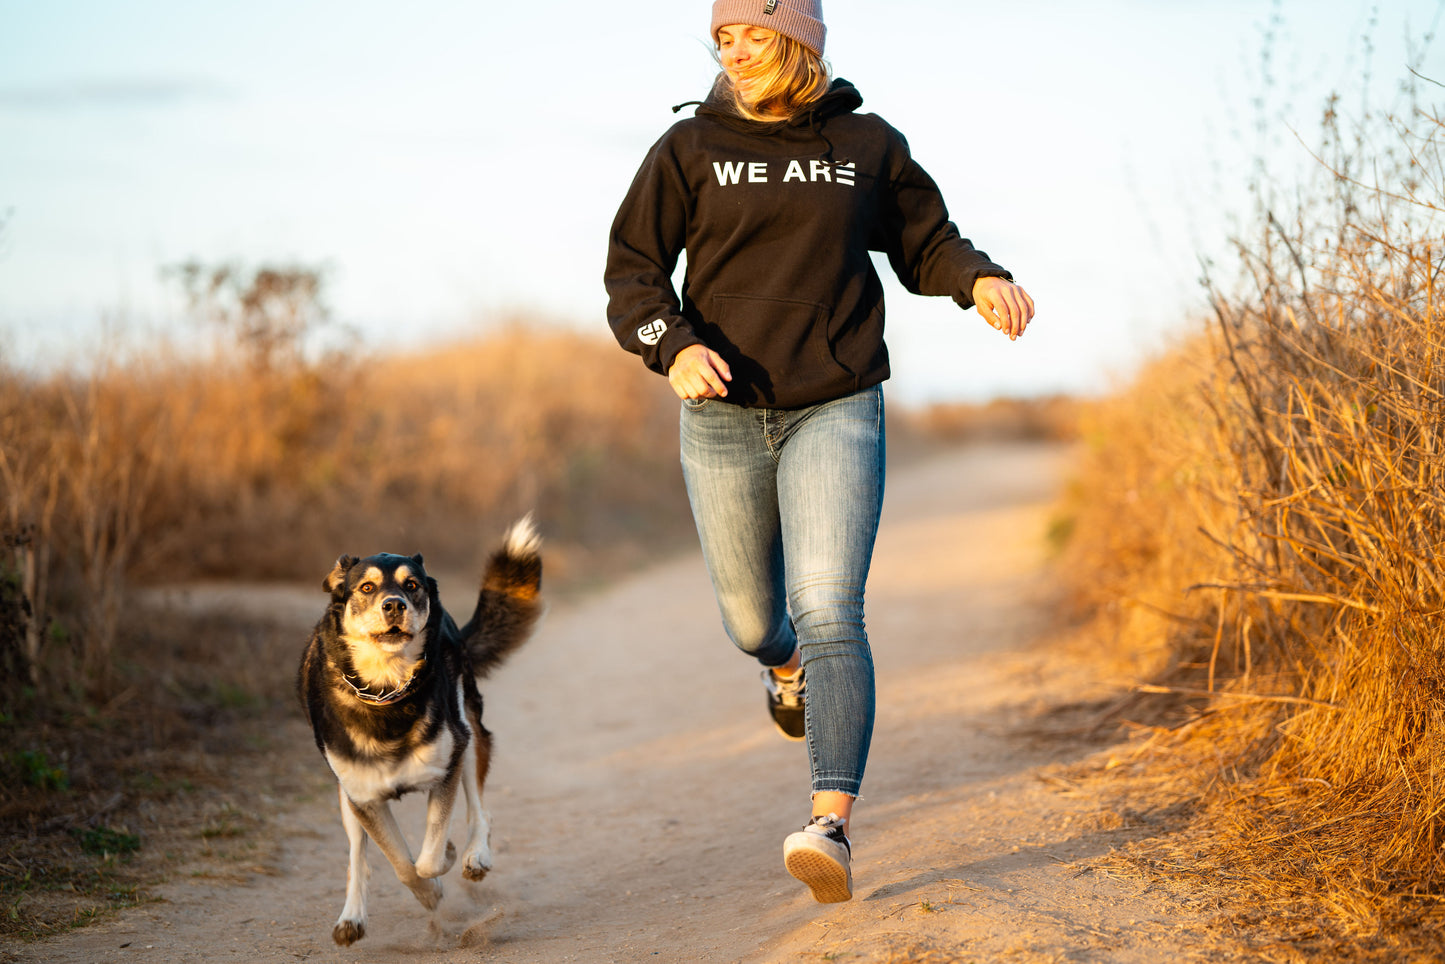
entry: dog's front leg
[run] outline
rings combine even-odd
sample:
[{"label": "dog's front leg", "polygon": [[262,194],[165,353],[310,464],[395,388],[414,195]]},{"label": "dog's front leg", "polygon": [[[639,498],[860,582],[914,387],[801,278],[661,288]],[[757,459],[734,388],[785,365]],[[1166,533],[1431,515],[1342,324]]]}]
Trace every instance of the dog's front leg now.
[{"label": "dog's front leg", "polygon": [[443,892],[439,881],[422,877],[418,874],[409,849],[388,803],[384,800],[373,801],[364,805],[358,805],[347,797],[347,801],[354,815],[391,864],[399,880],[410,889],[421,904],[428,910],[435,910],[441,900]]},{"label": "dog's front leg", "polygon": [[341,914],[333,929],[333,939],[338,945],[349,946],[366,935],[366,913],[369,867],[365,851],[367,833],[357,818],[343,789],[338,786],[342,821],[349,841],[349,859],[346,901]]},{"label": "dog's front leg", "polygon": [[[426,826],[422,847],[416,863],[416,873],[423,878],[434,878],[442,876],[450,870],[456,860],[456,849],[449,839],[450,825],[460,774],[458,770],[453,770],[445,780],[435,786],[429,793]],[[463,756],[469,755],[464,749]]]}]

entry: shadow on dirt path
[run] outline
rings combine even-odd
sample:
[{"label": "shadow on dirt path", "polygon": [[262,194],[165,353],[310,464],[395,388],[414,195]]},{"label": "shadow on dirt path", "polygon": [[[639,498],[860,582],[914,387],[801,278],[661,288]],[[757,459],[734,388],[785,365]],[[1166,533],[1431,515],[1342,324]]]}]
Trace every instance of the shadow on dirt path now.
[{"label": "shadow on dirt path", "polygon": [[[369,937],[349,949],[334,947],[329,932],[344,900],[346,848],[331,781],[297,713],[282,724],[305,790],[274,801],[282,844],[275,867],[241,886],[177,878],[160,891],[164,901],[19,952],[20,961],[251,964],[298,961],[680,962],[1149,961],[1190,959],[1195,919],[1179,902],[1091,871],[1086,863],[1119,840],[1090,797],[1045,771],[1100,749],[1065,736],[1041,738],[1037,718],[1051,705],[1100,697],[1102,684],[1049,648],[1052,596],[1043,538],[1071,453],[1061,446],[1014,444],[967,448],[893,474],[870,585],[868,617],[879,677],[879,711],[869,774],[854,822],[856,899],[845,905],[818,905],[781,868],[781,840],[807,820],[806,750],[776,737],[753,668],[724,638],[700,556],[678,557],[579,602],[553,608],[533,641],[485,687],[487,723],[498,739],[487,803],[495,824],[496,871],[480,885],[446,877],[447,896],[435,919],[416,904],[374,850]],[[299,646],[321,607],[315,589],[278,599],[296,607]],[[409,837],[419,837],[421,800],[413,796],[398,809]],[[455,610],[470,595],[469,580],[446,580],[441,589]]]}]

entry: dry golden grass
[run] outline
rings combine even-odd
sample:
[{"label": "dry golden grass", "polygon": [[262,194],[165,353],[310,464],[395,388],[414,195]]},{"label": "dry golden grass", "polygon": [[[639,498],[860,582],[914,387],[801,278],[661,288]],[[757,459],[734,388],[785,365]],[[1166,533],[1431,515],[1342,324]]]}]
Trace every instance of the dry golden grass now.
[{"label": "dry golden grass", "polygon": [[402,356],[359,356],[315,366],[261,367],[219,358],[182,358],[161,351],[90,371],[33,376],[19,371],[0,371],[0,531],[13,564],[0,567],[37,613],[17,639],[2,647],[11,673],[43,686],[48,661],[59,660],[65,678],[106,688],[122,591],[135,584],[215,577],[231,579],[320,578],[340,552],[423,551],[434,564],[470,568],[510,521],[530,510],[549,541],[552,579],[634,561],[645,550],[678,543],[688,534],[689,517],[677,475],[675,404],[662,382],[605,340],[559,331],[517,329],[478,341]]},{"label": "dry golden grass", "polygon": [[1445,539],[1445,328],[1440,221],[1445,127],[1437,114],[1420,111],[1389,129],[1396,148],[1372,156],[1370,184],[1358,178],[1363,140],[1342,138],[1334,117],[1326,124],[1329,170],[1314,200],[1285,217],[1263,205],[1258,236],[1240,240],[1244,282],[1236,293],[1215,289],[1212,325],[1084,420],[1091,456],[1077,495],[1069,571],[1081,575],[1076,592],[1121,665],[1165,691],[1198,698],[1199,715],[1181,727],[1147,733],[1154,792],[1203,803],[1192,831],[1136,854],[1153,869],[1201,876],[1239,893],[1241,922],[1339,959],[1440,953],[1445,882],[1445,628],[1445,582],[1438,562]]}]

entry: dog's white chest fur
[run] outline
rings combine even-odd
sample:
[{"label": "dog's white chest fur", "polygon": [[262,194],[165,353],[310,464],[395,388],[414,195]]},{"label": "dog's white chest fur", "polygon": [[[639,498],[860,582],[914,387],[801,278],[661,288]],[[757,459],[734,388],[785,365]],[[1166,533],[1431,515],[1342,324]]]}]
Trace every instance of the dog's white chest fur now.
[{"label": "dog's white chest fur", "polygon": [[455,739],[449,730],[443,729],[433,742],[419,745],[414,752],[398,760],[376,761],[351,760],[327,750],[326,759],[349,797],[358,804],[393,798],[399,791],[428,790],[447,776]]}]

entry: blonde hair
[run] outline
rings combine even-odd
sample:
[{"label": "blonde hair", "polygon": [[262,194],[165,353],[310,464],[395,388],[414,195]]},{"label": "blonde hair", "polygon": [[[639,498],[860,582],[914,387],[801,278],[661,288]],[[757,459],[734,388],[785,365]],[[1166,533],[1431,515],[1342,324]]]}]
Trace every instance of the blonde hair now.
[{"label": "blonde hair", "polygon": [[[822,57],[791,37],[778,33],[756,59],[743,68],[756,94],[751,100],[745,100],[725,71],[722,75],[723,89],[735,111],[741,116],[756,121],[776,121],[789,119],[823,96],[831,85],[831,70]],[[720,60],[719,50],[715,47],[714,56]]]}]

